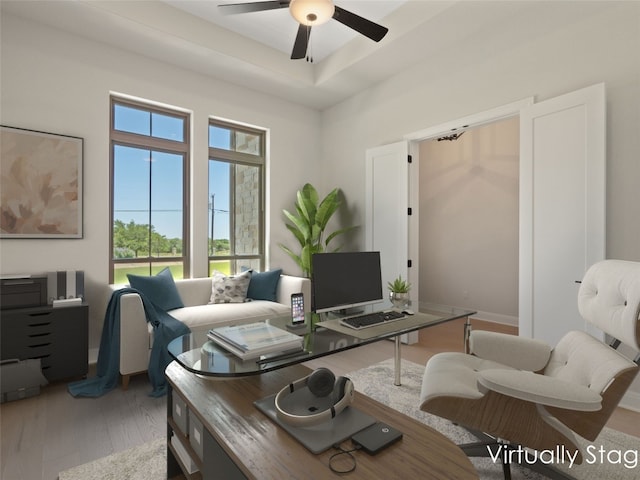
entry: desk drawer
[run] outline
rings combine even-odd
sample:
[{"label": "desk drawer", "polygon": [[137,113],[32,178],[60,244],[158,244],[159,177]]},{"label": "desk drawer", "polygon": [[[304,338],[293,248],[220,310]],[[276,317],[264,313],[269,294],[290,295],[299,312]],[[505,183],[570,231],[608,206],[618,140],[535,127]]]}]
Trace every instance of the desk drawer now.
[{"label": "desk drawer", "polygon": [[187,406],[185,401],[174,391],[172,395],[172,417],[179,430],[187,437],[189,433],[189,414]]},{"label": "desk drawer", "polygon": [[189,419],[188,423],[189,431],[189,440],[192,447],[196,453],[200,460],[203,460],[203,425],[197,417],[192,411],[189,411]]}]

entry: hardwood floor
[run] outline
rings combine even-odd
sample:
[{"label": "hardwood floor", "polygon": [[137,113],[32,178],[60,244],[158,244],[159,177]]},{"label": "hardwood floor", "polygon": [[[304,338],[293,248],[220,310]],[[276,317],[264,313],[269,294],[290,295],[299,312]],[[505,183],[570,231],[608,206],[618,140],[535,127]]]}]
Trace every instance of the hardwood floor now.
[{"label": "hardwood floor", "polygon": [[145,374],[132,378],[128,391],[117,389],[100,398],[74,398],[66,391],[66,384],[59,383],[44,388],[39,396],[4,404],[0,407],[1,437],[0,463],[2,467],[0,475],[1,480],[56,480],[60,471],[115,453],[166,435],[166,399],[149,397],[151,387]]},{"label": "hardwood floor", "polygon": [[[150,387],[146,374],[132,377],[128,391],[117,389],[100,398],[94,399],[70,397],[63,383],[47,386],[39,396],[0,405],[0,479],[5,480],[56,480],[58,472],[132,447],[166,435],[166,399],[149,397]],[[462,351],[462,321],[456,321],[422,330],[418,344],[402,346],[402,358],[424,366],[429,357],[440,351]],[[312,368],[322,365],[332,369],[336,375],[341,375],[393,357],[393,341],[383,341],[312,361],[306,363]],[[640,413],[618,408],[608,423],[609,427],[640,437]],[[472,321],[474,328],[515,333],[515,328],[484,322]]]}]

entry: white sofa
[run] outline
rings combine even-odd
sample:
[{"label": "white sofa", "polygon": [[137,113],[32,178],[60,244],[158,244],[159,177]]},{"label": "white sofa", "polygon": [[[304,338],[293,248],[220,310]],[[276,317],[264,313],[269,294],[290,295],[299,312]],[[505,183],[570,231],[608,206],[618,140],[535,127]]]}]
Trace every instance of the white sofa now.
[{"label": "white sofa", "polygon": [[[229,303],[209,304],[212,290],[212,279],[207,277],[190,279],[175,280],[176,286],[185,307],[168,311],[172,316],[186,324],[190,328],[192,333],[205,335],[208,330],[215,326],[252,322],[279,315],[286,315],[290,313],[290,298],[292,293],[303,293],[307,312],[311,303],[311,284],[309,278],[281,275],[276,294],[277,302],[262,300],[253,300],[242,303]],[[147,323],[141,299],[137,293],[123,294],[120,300],[120,371],[123,388],[127,388],[131,375],[147,371],[153,340],[153,327]],[[111,285],[112,290],[122,289],[125,285]]]}]

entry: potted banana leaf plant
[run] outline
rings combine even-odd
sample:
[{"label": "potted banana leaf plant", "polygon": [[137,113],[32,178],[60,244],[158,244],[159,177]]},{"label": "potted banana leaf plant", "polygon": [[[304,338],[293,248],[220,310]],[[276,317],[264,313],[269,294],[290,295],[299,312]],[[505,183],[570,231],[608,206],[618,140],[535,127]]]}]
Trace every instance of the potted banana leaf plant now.
[{"label": "potted banana leaf plant", "polygon": [[335,188],[321,200],[316,189],[308,182],[298,191],[295,206],[296,214],[292,213],[284,208],[283,213],[287,220],[286,227],[294,235],[300,247],[300,251],[295,251],[282,244],[279,245],[298,265],[306,277],[311,277],[312,271],[311,257],[314,253],[333,252],[339,250],[339,246],[330,250],[330,244],[335,238],[352,230],[357,227],[352,226],[339,229],[331,233],[325,232],[330,219],[342,204],[340,197],[340,190]]}]

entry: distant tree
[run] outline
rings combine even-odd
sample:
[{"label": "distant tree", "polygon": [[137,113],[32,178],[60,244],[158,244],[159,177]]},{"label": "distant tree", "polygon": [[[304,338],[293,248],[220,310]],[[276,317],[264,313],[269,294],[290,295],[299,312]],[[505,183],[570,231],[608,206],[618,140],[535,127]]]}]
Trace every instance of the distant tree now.
[{"label": "distant tree", "polygon": [[[181,238],[175,238],[169,239],[165,236],[155,231],[155,226],[146,224],[138,224],[131,220],[128,224],[120,220],[115,220],[113,232],[114,252],[114,258],[130,258],[151,255],[160,256],[164,254],[173,255],[181,255],[183,243]],[[148,244],[151,237],[151,245]]]},{"label": "distant tree", "polygon": [[213,240],[209,239],[210,252],[213,252],[213,254],[226,254],[230,252],[230,244],[229,239],[215,239]]},{"label": "distant tree", "polygon": [[117,247],[115,248],[114,249],[114,258],[119,259],[127,259],[134,258],[136,253],[132,250],[128,248]]},{"label": "distant tree", "polygon": [[218,239],[216,240],[215,241],[216,249],[219,251],[225,252],[229,252],[230,250],[230,243],[229,239]]},{"label": "distant tree", "polygon": [[114,223],[114,232],[113,237],[114,245],[114,249],[128,249],[134,252],[135,257],[139,256],[141,252],[148,255],[149,245],[149,226],[146,224],[137,224],[132,220],[127,224],[117,219]]},{"label": "distant tree", "polygon": [[113,227],[113,236],[114,250],[123,249],[128,249],[125,245],[126,241],[125,236],[126,236],[125,229],[125,224],[120,220],[115,220]]},{"label": "distant tree", "polygon": [[170,253],[170,243],[168,239],[164,236],[155,231],[153,225],[151,227],[151,247],[152,251],[159,257],[163,253]]}]

